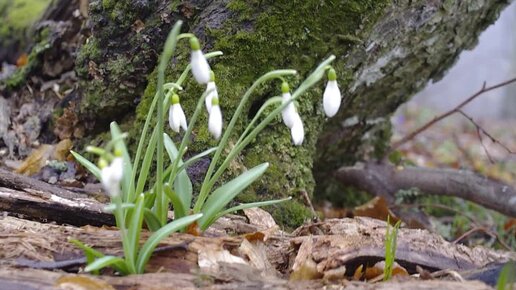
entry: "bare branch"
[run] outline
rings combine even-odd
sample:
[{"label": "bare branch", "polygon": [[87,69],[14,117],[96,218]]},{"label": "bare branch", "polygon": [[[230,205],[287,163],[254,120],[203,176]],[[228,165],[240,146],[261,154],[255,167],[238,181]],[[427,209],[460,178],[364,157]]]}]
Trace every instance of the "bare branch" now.
[{"label": "bare branch", "polygon": [[351,167],[343,167],[336,172],[337,179],[347,186],[353,186],[384,198],[393,205],[396,192],[405,189],[418,188],[423,192],[428,194],[460,197],[512,217],[516,217],[516,190],[511,186],[499,181],[467,171],[446,169],[432,169],[413,167],[406,167],[399,169],[391,165],[371,163],[361,164]]},{"label": "bare branch", "polygon": [[400,140],[392,144],[391,148],[390,153],[396,150],[404,144],[411,140],[421,133],[437,123],[453,114],[458,112],[466,105],[481,95],[485,93],[508,85],[512,83],[516,82],[516,78],[510,79],[492,86],[487,87],[484,81],[482,88],[474,94],[469,97],[464,101],[458,105],[454,108],[448,111],[441,115],[437,116],[433,119],[417,129],[407,135]]}]

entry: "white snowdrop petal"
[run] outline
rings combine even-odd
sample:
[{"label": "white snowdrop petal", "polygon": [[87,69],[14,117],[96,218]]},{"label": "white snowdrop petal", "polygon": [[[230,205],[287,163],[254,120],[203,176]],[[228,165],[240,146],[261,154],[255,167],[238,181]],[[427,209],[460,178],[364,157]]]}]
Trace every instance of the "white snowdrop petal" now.
[{"label": "white snowdrop petal", "polygon": [[178,104],[173,104],[170,109],[169,114],[169,124],[170,126],[173,131],[178,132],[180,131],[180,122],[178,108]]},{"label": "white snowdrop petal", "polygon": [[210,113],[212,105],[212,100],[215,96],[216,97],[218,98],[218,94],[215,82],[211,81],[209,82],[208,82],[206,91],[208,91],[212,90],[207,96],[205,99],[205,103],[208,113]]},{"label": "white snowdrop petal", "polygon": [[116,196],[120,194],[120,182],[123,176],[123,159],[120,157],[116,157],[109,166],[104,167],[101,171],[101,183],[107,193],[111,196]]},{"label": "white snowdrop petal", "polygon": [[[282,119],[284,123],[287,127],[292,128],[292,127],[294,123],[295,115],[297,114],[294,103],[290,102],[282,111]],[[291,98],[291,94],[289,93],[284,93],[282,96],[282,104],[284,104],[290,100]]]},{"label": "white snowdrop petal", "polygon": [[205,84],[209,82],[210,80],[210,68],[208,63],[206,59],[201,50],[193,50],[191,53],[191,67],[192,73],[196,81],[201,84]]},{"label": "white snowdrop petal", "polygon": [[295,117],[294,115],[293,125],[291,129],[291,135],[294,145],[298,146],[302,144],[304,139],[304,127],[301,119],[299,115],[299,114],[296,113]]},{"label": "white snowdrop petal", "polygon": [[179,108],[178,113],[180,115],[178,115],[180,123],[181,129],[182,127],[185,132],[187,129],[187,123],[185,113],[179,103],[178,105]]},{"label": "white snowdrop petal", "polygon": [[323,96],[323,105],[325,113],[327,117],[331,117],[335,116],[339,109],[341,102],[341,94],[337,84],[336,80],[332,80],[334,81],[328,81]]},{"label": "white snowdrop petal", "polygon": [[222,116],[220,108],[221,107],[217,105],[213,105],[215,106],[212,106],[211,111],[209,115],[208,126],[209,131],[215,139],[219,139],[221,135],[222,131]]},{"label": "white snowdrop petal", "polygon": [[123,174],[123,158],[121,157],[116,157],[112,162],[110,167],[112,168],[112,177],[115,181],[119,182],[122,180]]}]

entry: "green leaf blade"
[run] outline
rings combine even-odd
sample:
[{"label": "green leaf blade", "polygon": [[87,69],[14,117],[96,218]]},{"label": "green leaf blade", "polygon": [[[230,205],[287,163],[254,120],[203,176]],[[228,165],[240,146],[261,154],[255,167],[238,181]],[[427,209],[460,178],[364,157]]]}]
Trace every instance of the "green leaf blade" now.
[{"label": "green leaf blade", "polygon": [[141,250],[137,260],[136,268],[138,273],[143,273],[145,266],[150,258],[153,252],[156,247],[163,239],[167,237],[174,232],[182,229],[201,218],[203,214],[197,214],[178,219],[166,225],[156,232],[146,241]]},{"label": "green leaf blade", "polygon": [[216,189],[207,199],[201,211],[204,215],[202,219],[198,222],[201,230],[205,230],[208,226],[210,221],[230,202],[242,191],[261,176],[267,169],[269,165],[268,163],[263,163],[243,173],[239,176]]}]

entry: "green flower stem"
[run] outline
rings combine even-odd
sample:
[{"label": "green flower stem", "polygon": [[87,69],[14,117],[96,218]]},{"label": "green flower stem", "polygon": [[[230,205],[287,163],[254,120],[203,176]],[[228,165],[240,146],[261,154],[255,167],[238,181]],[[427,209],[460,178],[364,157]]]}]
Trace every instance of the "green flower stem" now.
[{"label": "green flower stem", "polygon": [[275,78],[286,75],[295,75],[297,72],[294,70],[276,70],[267,73],[254,82],[252,86],[247,90],[239,104],[236,110],[219,143],[218,148],[211,162],[202,185],[199,195],[198,199],[195,204],[193,211],[195,213],[199,213],[212,187],[212,185],[209,186],[209,180],[210,180],[216,165],[221,154],[226,145],[239,116],[241,115],[243,108],[247,102],[250,96],[256,89],[260,85],[264,82],[270,79]]},{"label": "green flower stem", "polygon": [[136,273],[135,262],[135,254],[132,250],[130,246],[130,240],[127,234],[125,219],[125,215],[124,211],[122,207],[122,200],[120,196],[115,196],[111,198],[115,205],[114,213],[117,227],[119,229],[122,241],[122,243],[126,264],[130,273]]},{"label": "green flower stem", "polygon": [[261,115],[262,115],[266,108],[268,108],[268,107],[282,102],[282,97],[278,96],[276,96],[268,99],[261,107],[252,120],[241,135],[239,139],[235,144],[238,145],[247,135]]},{"label": "green flower stem", "polygon": [[[331,56],[321,63],[314,71],[298,88],[292,95],[291,99],[280,106],[273,111],[257,126],[246,136],[242,138],[245,134],[243,134],[239,140],[228,154],[224,161],[209,181],[207,187],[211,190],[215,183],[229,165],[229,164],[257,135],[260,132],[291,102],[297,100],[297,98],[322,78],[321,70],[323,73],[326,65],[332,62],[336,57]],[[275,103],[274,98],[271,98],[271,103],[269,104],[265,103],[262,107],[264,109],[265,104],[269,105]],[[251,124],[255,122],[257,118],[256,115]]]},{"label": "green flower stem", "polygon": [[157,199],[156,206],[157,214],[162,224],[166,223],[168,208],[165,207],[167,198],[163,191],[163,184],[159,181],[162,181],[163,169],[163,152],[164,146],[163,142],[164,120],[163,108],[164,90],[163,86],[164,82],[165,71],[174,52],[177,42],[177,38],[183,21],[177,21],[169,34],[165,43],[164,48],[158,67],[158,80],[157,84],[158,92],[157,125],[157,153],[156,178],[158,181],[156,188]]},{"label": "green flower stem", "polygon": [[184,38],[188,38],[195,37],[195,35],[191,33],[181,33],[183,34],[179,34],[177,38],[177,40],[183,39]]}]

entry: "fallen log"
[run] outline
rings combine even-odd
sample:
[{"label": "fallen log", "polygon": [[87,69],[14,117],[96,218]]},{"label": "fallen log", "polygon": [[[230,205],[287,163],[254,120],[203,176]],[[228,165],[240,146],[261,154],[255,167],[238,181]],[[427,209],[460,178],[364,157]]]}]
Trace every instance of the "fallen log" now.
[{"label": "fallen log", "polygon": [[[370,265],[384,258],[384,243],[386,223],[368,218],[334,219],[301,227],[290,236],[274,228],[256,233],[231,237],[226,235],[217,237],[195,237],[185,234],[174,234],[161,242],[161,247],[183,245],[155,253],[146,268],[148,274],[125,277],[112,277],[104,275],[98,278],[117,288],[123,288],[124,283],[135,283],[135,279],[139,281],[152,281],[140,287],[173,287],[166,283],[175,277],[188,285],[215,287],[225,289],[247,286],[293,289],[306,281],[289,282],[284,279],[308,258],[314,261],[322,277],[325,272],[344,267],[345,273],[336,283],[345,283],[359,264]],[[46,224],[5,216],[0,222],[0,257],[4,268],[0,268],[0,283],[27,283],[24,279],[12,273],[13,267],[25,269],[18,275],[40,275],[33,268],[59,269],[58,265],[82,257],[82,252],[68,242],[68,238],[75,238],[107,254],[123,255],[118,232],[115,228],[77,227]],[[458,271],[485,267],[489,263],[516,260],[516,253],[495,251],[479,247],[472,248],[447,242],[438,236],[427,231],[401,228],[398,235],[397,262],[413,273],[416,265],[429,270],[451,269]],[[33,290],[56,284],[57,278],[70,276],[63,273],[50,280],[44,279]],[[321,287],[322,279],[316,279],[303,284],[302,288],[313,289]],[[386,285],[376,286],[359,284],[358,289],[388,289]],[[150,235],[145,230],[142,234],[142,242]],[[416,284],[409,284],[417,290]],[[56,268],[48,267],[55,263]],[[207,284],[195,284],[200,281]],[[74,270],[80,270],[81,265]]]},{"label": "fallen log", "polygon": [[352,167],[342,167],[335,174],[337,179],[346,186],[352,186],[382,197],[389,203],[394,203],[395,195],[399,190],[405,190],[416,188],[427,194],[459,197],[471,201],[512,217],[516,217],[516,190],[511,186],[502,182],[464,170],[419,168],[415,167],[396,167],[391,165],[372,162],[360,163]]}]

